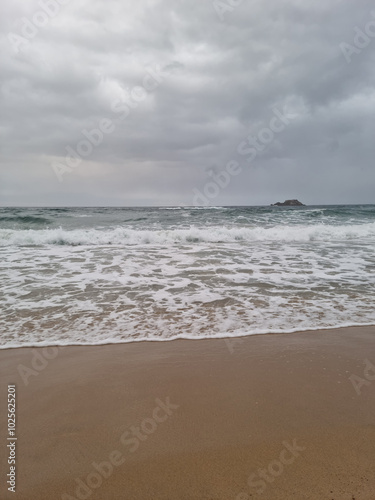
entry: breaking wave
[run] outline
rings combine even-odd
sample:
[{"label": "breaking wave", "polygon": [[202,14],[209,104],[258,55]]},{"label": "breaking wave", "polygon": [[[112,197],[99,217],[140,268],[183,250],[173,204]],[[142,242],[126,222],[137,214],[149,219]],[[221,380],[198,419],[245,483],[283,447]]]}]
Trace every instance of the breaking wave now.
[{"label": "breaking wave", "polygon": [[214,227],[200,228],[193,226],[186,229],[162,230],[138,230],[122,227],[104,230],[92,229],[76,229],[72,230],[56,229],[22,230],[0,229],[0,246],[27,246],[60,245],[74,246],[83,245],[89,246],[102,245],[142,245],[146,244],[165,245],[199,243],[203,242],[212,243],[251,242],[299,242],[324,241],[344,241],[360,239],[375,240],[375,222],[355,225],[327,225],[323,224],[304,226],[280,226],[268,228],[260,227],[246,227],[236,228]]}]

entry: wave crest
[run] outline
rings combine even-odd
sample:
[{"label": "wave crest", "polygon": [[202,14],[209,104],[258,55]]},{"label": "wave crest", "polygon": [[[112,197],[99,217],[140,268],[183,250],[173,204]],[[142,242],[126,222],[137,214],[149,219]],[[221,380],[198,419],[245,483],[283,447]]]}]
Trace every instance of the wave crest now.
[{"label": "wave crest", "polygon": [[375,239],[375,223],[366,223],[368,224],[346,226],[320,225],[298,226],[280,226],[268,228],[256,227],[227,228],[223,227],[208,227],[203,229],[193,226],[187,229],[161,230],[137,230],[126,228],[116,228],[109,230],[87,229],[66,230],[62,229],[20,230],[12,230],[0,229],[0,246],[22,246],[65,245],[71,246],[84,245],[93,246],[100,245],[136,245],[151,244],[162,245],[206,242],[211,243],[229,243],[241,241],[248,242],[298,242],[321,241],[342,241],[362,239]]}]

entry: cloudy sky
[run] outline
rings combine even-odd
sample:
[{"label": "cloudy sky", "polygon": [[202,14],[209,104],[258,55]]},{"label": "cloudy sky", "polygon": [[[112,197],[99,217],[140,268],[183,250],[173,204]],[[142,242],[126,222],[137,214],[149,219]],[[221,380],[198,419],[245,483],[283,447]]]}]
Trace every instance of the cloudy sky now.
[{"label": "cloudy sky", "polygon": [[[0,16],[1,98],[0,129],[1,136],[0,205],[7,206],[189,205],[197,203],[194,193],[211,193],[210,203],[214,205],[260,205],[295,197],[308,204],[353,203],[374,203],[375,181],[375,6],[371,0],[75,0],[16,0],[2,3]],[[219,174],[223,186],[215,194],[212,183]],[[220,173],[229,167],[238,164],[236,175]]]}]

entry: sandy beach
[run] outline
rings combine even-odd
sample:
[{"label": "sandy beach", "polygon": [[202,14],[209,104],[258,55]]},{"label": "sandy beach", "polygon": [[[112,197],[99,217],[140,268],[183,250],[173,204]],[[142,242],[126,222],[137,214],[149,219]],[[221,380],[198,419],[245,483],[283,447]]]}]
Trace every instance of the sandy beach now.
[{"label": "sandy beach", "polygon": [[226,340],[221,339],[189,341],[151,342],[85,347],[0,350],[1,400],[6,401],[6,384],[15,384],[17,404],[16,494],[7,491],[5,473],[8,469],[5,410],[1,411],[1,471],[0,497],[27,500],[84,499],[243,500],[251,499],[370,500],[375,499],[375,326],[285,334],[262,335]]}]

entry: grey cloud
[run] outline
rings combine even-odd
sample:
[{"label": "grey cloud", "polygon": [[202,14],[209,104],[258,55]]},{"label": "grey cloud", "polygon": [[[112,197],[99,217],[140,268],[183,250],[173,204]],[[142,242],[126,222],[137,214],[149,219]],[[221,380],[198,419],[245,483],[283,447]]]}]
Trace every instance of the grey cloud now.
[{"label": "grey cloud", "polygon": [[[209,170],[220,171],[231,159],[241,163],[242,173],[214,200],[213,204],[266,204],[289,197],[302,199],[308,203],[372,203],[375,180],[373,165],[375,124],[373,118],[375,99],[374,84],[375,38],[348,64],[340,48],[342,42],[353,44],[355,26],[363,28],[371,18],[372,1],[333,0],[325,2],[291,0],[245,1],[219,19],[211,1],[192,0],[82,1],[61,6],[58,14],[42,27],[24,49],[16,53],[8,39],[9,31],[20,34],[23,16],[29,19],[40,9],[38,2],[16,2],[2,7],[0,48],[2,56],[0,133],[2,137],[0,172],[0,204],[5,205],[91,205],[192,204],[193,188],[201,189],[208,180]],[[115,130],[104,137],[103,142],[59,183],[51,165],[53,161],[65,161],[66,145],[75,148],[84,137],[82,130],[96,129],[103,118],[112,119]],[[275,107],[281,110],[285,107],[296,116],[250,164],[237,150],[240,143],[269,125]],[[121,121],[113,109],[113,102],[124,100],[127,92],[140,85],[149,67],[161,67],[163,81]]]}]

